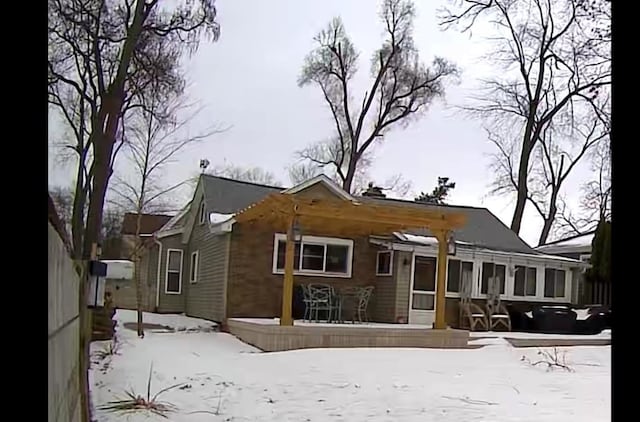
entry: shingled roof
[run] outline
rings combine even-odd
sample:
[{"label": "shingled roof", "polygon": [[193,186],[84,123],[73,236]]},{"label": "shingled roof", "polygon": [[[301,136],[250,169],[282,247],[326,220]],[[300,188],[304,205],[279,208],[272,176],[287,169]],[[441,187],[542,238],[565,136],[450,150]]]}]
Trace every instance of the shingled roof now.
[{"label": "shingled roof", "polygon": [[264,198],[269,194],[281,192],[285,188],[259,184],[248,182],[235,180],[217,176],[207,175],[202,175],[205,202],[209,213],[232,214]]},{"label": "shingled roof", "polygon": [[[140,235],[151,235],[165,225],[173,216],[158,214],[141,214],[141,222]],[[137,213],[125,213],[122,225],[121,233],[125,235],[136,235]]]},{"label": "shingled roof", "polygon": [[[537,252],[527,244],[486,208],[466,206],[425,204],[412,201],[384,198],[377,198],[362,196],[357,199],[367,203],[387,203],[391,202],[395,205],[420,208],[432,211],[448,211],[460,213],[466,216],[467,220],[463,227],[453,232],[456,240],[470,243],[475,246],[500,251],[538,254]],[[406,231],[406,233],[422,236],[432,236],[428,229]]]}]

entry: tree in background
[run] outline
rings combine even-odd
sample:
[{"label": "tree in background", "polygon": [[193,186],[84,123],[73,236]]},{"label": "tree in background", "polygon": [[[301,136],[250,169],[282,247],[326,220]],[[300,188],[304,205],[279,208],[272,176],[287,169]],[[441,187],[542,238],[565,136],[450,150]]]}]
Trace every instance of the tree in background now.
[{"label": "tree in background", "polygon": [[[609,88],[611,81],[610,52],[610,40],[598,34],[596,29],[606,18],[594,20],[592,12],[584,9],[582,0],[466,0],[456,3],[455,11],[445,9],[441,21],[444,26],[461,25],[464,33],[483,19],[493,24],[494,33],[491,39],[496,47],[489,59],[500,67],[498,76],[482,81],[484,89],[474,99],[475,104],[464,108],[472,114],[485,120],[490,139],[499,149],[493,166],[497,171],[493,193],[516,194],[516,200],[511,229],[519,234],[526,204],[530,199],[529,184],[536,148],[548,132],[572,127],[575,121],[586,117],[581,112],[588,110],[592,120],[604,120],[602,106],[608,104]],[[575,110],[581,111],[578,116],[572,115]],[[555,140],[562,140],[556,133]]]},{"label": "tree in background", "polygon": [[364,162],[372,159],[373,144],[380,143],[391,128],[405,126],[423,114],[434,99],[444,96],[446,83],[458,74],[456,67],[443,58],[436,58],[430,67],[421,63],[418,50],[414,43],[412,33],[415,11],[413,3],[408,0],[384,0],[382,4],[381,17],[384,28],[384,39],[381,47],[373,54],[371,65],[372,83],[360,101],[354,101],[353,82],[356,74],[359,55],[347,34],[340,17],[336,17],[314,39],[317,46],[306,58],[298,84],[302,87],[312,84],[318,86],[331,113],[335,129],[332,137],[314,144],[299,152],[301,158],[319,167],[326,168],[339,179],[344,190],[351,193],[360,167],[365,167]]},{"label": "tree in background", "polygon": [[77,165],[72,224],[72,240],[75,258],[89,257],[93,243],[98,243],[105,199],[114,161],[123,142],[122,119],[129,110],[143,106],[141,99],[148,96],[161,99],[173,94],[181,94],[185,83],[178,73],[180,62],[185,53],[193,53],[197,48],[202,35],[206,34],[216,39],[219,33],[214,0],[178,1],[161,7],[158,0],[48,0],[49,21],[48,28],[48,91],[50,108],[59,113],[63,123],[74,133],[73,143],[67,145],[76,153]]},{"label": "tree in background", "polygon": [[602,220],[598,225],[592,243],[592,249],[590,261],[592,266],[588,273],[589,278],[596,282],[611,283],[611,220]]},{"label": "tree in background", "polygon": [[419,202],[433,204],[445,204],[445,200],[451,190],[455,188],[456,184],[455,182],[449,182],[449,177],[438,177],[438,183],[437,185],[430,194],[428,193],[421,192],[419,196],[415,198],[415,202]]},{"label": "tree in background", "polygon": [[208,140],[213,135],[221,131],[215,128],[210,128],[196,135],[190,134],[186,126],[201,112],[200,108],[194,109],[193,104],[187,104],[183,96],[175,95],[174,97],[161,99],[153,97],[143,99],[143,106],[129,113],[124,120],[125,155],[128,160],[128,169],[133,171],[126,177],[117,177],[112,190],[119,199],[121,204],[134,211],[137,216],[135,230],[135,241],[129,257],[134,263],[134,281],[136,288],[137,314],[137,332],[139,337],[144,338],[143,321],[143,298],[144,289],[142,284],[140,264],[145,246],[141,233],[142,215],[157,210],[157,204],[169,194],[184,185],[188,181],[184,181],[168,186],[162,179],[168,166],[184,150]]}]

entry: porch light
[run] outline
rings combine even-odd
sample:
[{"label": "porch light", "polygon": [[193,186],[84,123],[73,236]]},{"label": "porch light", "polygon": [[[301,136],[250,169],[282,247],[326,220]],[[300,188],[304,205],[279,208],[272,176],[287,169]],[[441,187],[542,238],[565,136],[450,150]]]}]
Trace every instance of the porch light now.
[{"label": "porch light", "polygon": [[447,251],[448,255],[455,256],[456,254],[456,246],[455,239],[453,235],[454,234],[450,234],[447,244]]}]

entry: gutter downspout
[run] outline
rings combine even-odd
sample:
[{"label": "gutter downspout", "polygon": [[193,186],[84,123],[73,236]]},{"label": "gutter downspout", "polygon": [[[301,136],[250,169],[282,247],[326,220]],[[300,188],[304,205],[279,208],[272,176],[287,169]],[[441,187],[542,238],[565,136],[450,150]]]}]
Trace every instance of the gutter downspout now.
[{"label": "gutter downspout", "polygon": [[160,291],[160,271],[161,267],[162,249],[162,244],[157,238],[154,233],[153,237],[154,243],[156,243],[159,247],[158,257],[157,264],[156,290],[155,307],[155,311],[158,312],[159,305]]}]

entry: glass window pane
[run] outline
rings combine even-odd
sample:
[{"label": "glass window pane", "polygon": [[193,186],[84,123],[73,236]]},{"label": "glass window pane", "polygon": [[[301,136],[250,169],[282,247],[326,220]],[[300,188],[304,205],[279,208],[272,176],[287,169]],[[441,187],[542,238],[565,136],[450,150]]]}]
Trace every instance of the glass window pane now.
[{"label": "glass window pane", "polygon": [[303,244],[303,249],[302,264],[301,268],[304,270],[323,271],[324,269],[324,257],[325,245],[309,244]]},{"label": "glass window pane", "polygon": [[462,262],[462,271],[460,291],[462,291],[464,286],[470,294],[472,289],[473,277],[473,262]]},{"label": "glass window pane", "polygon": [[525,296],[525,286],[526,274],[525,267],[521,266],[516,266],[515,268],[514,291],[514,295],[519,296]]},{"label": "glass window pane", "polygon": [[460,292],[461,261],[457,260],[450,259],[448,263],[447,280],[447,291],[452,292]]},{"label": "glass window pane", "polygon": [[544,292],[544,296],[547,297],[554,297],[555,283],[555,270],[553,269],[547,268],[545,269]]},{"label": "glass window pane", "polygon": [[426,294],[414,293],[412,296],[412,309],[421,310],[434,310],[434,295]]},{"label": "glass window pane", "polygon": [[176,293],[179,292],[180,288],[180,274],[177,272],[168,272],[167,275],[167,291]]},{"label": "glass window pane", "polygon": [[488,291],[489,277],[493,277],[493,273],[494,267],[493,263],[483,262],[482,266],[481,287],[481,293],[486,294]]},{"label": "glass window pane", "polygon": [[500,281],[500,292],[501,294],[505,294],[505,282],[506,266],[504,265],[499,265],[499,264],[495,266],[495,277],[498,277]]},{"label": "glass window pane", "polygon": [[436,259],[432,257],[426,257],[416,256],[415,260],[414,277],[414,290],[434,292],[435,290],[436,268]]},{"label": "glass window pane", "polygon": [[557,270],[556,273],[556,282],[555,297],[564,297],[565,295],[565,271],[563,270]]},{"label": "glass window pane", "polygon": [[169,251],[168,264],[168,269],[171,271],[179,271],[180,269],[181,261],[181,257],[182,255],[180,251]]},{"label": "glass window pane", "polygon": [[[278,251],[277,264],[276,269],[284,269],[285,262],[286,246],[286,241],[281,239],[278,243]],[[300,264],[300,242],[295,242],[294,259],[294,269],[298,271]]]},{"label": "glass window pane", "polygon": [[196,254],[192,254],[191,257],[190,275],[190,279],[194,280],[196,279],[197,269],[197,259],[198,255]]},{"label": "glass window pane", "polygon": [[528,269],[527,267],[526,288],[526,295],[529,296],[535,296],[536,294],[537,282],[537,269],[533,267],[529,267]]},{"label": "glass window pane", "polygon": [[377,261],[376,274],[390,274],[391,252],[384,251],[377,254]]},{"label": "glass window pane", "polygon": [[348,265],[348,257],[349,247],[345,245],[327,245],[326,254],[326,264],[325,271],[335,273],[346,273]]}]

